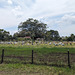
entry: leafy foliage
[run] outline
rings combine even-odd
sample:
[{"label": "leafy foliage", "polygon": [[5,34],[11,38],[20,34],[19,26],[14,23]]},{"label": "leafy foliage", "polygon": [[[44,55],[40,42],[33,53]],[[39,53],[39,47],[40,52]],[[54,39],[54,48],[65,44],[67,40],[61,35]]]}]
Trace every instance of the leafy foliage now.
[{"label": "leafy foliage", "polygon": [[4,29],[0,29],[0,40],[5,41],[13,39],[12,38],[12,37],[9,32],[5,31]]},{"label": "leafy foliage", "polygon": [[50,30],[51,31],[47,31],[45,36],[47,37],[45,39],[49,41],[50,40],[56,41],[60,40],[60,37],[58,31]]},{"label": "leafy foliage", "polygon": [[30,17],[27,21],[23,22],[22,21],[18,27],[19,31],[19,35],[20,37],[22,33],[23,35],[21,36],[32,36],[30,37],[35,39],[41,37],[39,38],[43,38],[45,34],[46,30],[46,24],[43,23],[38,21],[38,20],[31,18]]}]

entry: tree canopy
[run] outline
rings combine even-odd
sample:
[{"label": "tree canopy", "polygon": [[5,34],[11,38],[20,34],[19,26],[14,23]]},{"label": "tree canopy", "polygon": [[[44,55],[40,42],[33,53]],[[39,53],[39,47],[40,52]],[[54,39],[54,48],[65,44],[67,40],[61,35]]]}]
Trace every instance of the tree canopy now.
[{"label": "tree canopy", "polygon": [[6,41],[11,39],[12,37],[9,32],[4,30],[5,29],[0,29],[0,41]]},{"label": "tree canopy", "polygon": [[22,33],[24,37],[25,36],[31,36],[33,38],[34,36],[34,39],[39,38],[39,37],[42,38],[45,36],[46,30],[46,24],[43,23],[35,19],[31,18],[30,18],[24,22],[21,22],[18,27],[19,33],[19,34]]},{"label": "tree canopy", "polygon": [[58,31],[52,30],[48,31],[47,30],[45,37],[46,40],[51,40],[55,41],[56,39],[56,41],[60,40],[60,37]]}]

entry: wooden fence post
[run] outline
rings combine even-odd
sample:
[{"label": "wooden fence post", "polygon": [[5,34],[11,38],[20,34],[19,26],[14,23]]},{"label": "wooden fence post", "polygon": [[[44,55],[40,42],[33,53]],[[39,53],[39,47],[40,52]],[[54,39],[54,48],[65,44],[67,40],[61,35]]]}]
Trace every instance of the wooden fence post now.
[{"label": "wooden fence post", "polygon": [[4,53],[4,49],[2,49],[2,53],[1,60],[1,65],[3,63]]},{"label": "wooden fence post", "polygon": [[68,51],[68,64],[69,68],[71,68],[70,61],[69,50]]},{"label": "wooden fence post", "polygon": [[32,51],[32,65],[33,63],[33,49]]}]

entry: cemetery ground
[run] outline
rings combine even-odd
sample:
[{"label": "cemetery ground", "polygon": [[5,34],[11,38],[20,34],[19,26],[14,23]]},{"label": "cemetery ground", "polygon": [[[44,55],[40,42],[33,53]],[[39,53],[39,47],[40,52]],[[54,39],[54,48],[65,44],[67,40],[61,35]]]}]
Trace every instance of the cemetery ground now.
[{"label": "cemetery ground", "polygon": [[[20,63],[21,61],[18,61],[19,63],[15,63],[5,62],[5,60],[10,60],[8,58],[4,58],[4,62],[1,64],[0,65],[0,75],[11,75],[9,74],[14,75],[75,75],[75,61],[74,64],[73,63],[72,68],[67,67],[69,66],[63,67],[65,66],[61,67],[63,66],[55,66],[43,65],[35,64],[25,63],[27,64],[23,63],[24,64]],[[51,45],[47,44],[42,44],[34,45],[36,44],[33,45],[29,44],[31,45],[23,44],[25,45],[19,44],[0,44],[0,57],[1,55],[2,50],[3,48],[5,52],[5,56],[7,56],[8,54],[8,56],[14,53],[15,50],[15,55],[18,55],[16,56],[24,54],[26,55],[31,55],[30,51],[35,50],[33,51],[38,51],[43,54],[48,55],[50,53],[54,53],[58,52],[61,53],[59,52],[63,53],[67,53],[68,49],[70,53],[75,53],[75,44],[70,45],[70,44],[62,46],[61,45],[57,46],[54,46],[52,43]],[[26,54],[24,52],[20,53],[22,51],[26,51]],[[48,57],[47,55],[45,59]],[[14,60],[17,61],[16,59]],[[61,64],[60,61],[59,63]],[[37,55],[36,53],[35,55]],[[41,54],[40,56],[42,56]],[[1,57],[0,59],[1,61]],[[29,61],[31,61],[30,59]]]}]

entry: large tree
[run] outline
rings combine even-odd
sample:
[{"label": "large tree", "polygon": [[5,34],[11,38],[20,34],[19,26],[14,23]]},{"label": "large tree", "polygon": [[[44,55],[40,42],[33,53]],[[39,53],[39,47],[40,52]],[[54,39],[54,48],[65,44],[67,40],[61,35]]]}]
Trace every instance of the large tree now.
[{"label": "large tree", "polygon": [[[18,28],[20,35],[27,36],[32,36],[30,37],[35,39],[38,38],[44,38],[44,37],[46,30],[46,24],[43,23],[35,19],[31,18],[29,18],[29,19],[25,21],[20,23],[18,27]],[[22,33],[22,34],[21,35],[21,33]]]},{"label": "large tree", "polygon": [[45,38],[45,39],[49,41],[49,40],[56,41],[60,40],[60,37],[58,31],[52,30],[48,31],[47,31],[45,35],[46,35]]}]

